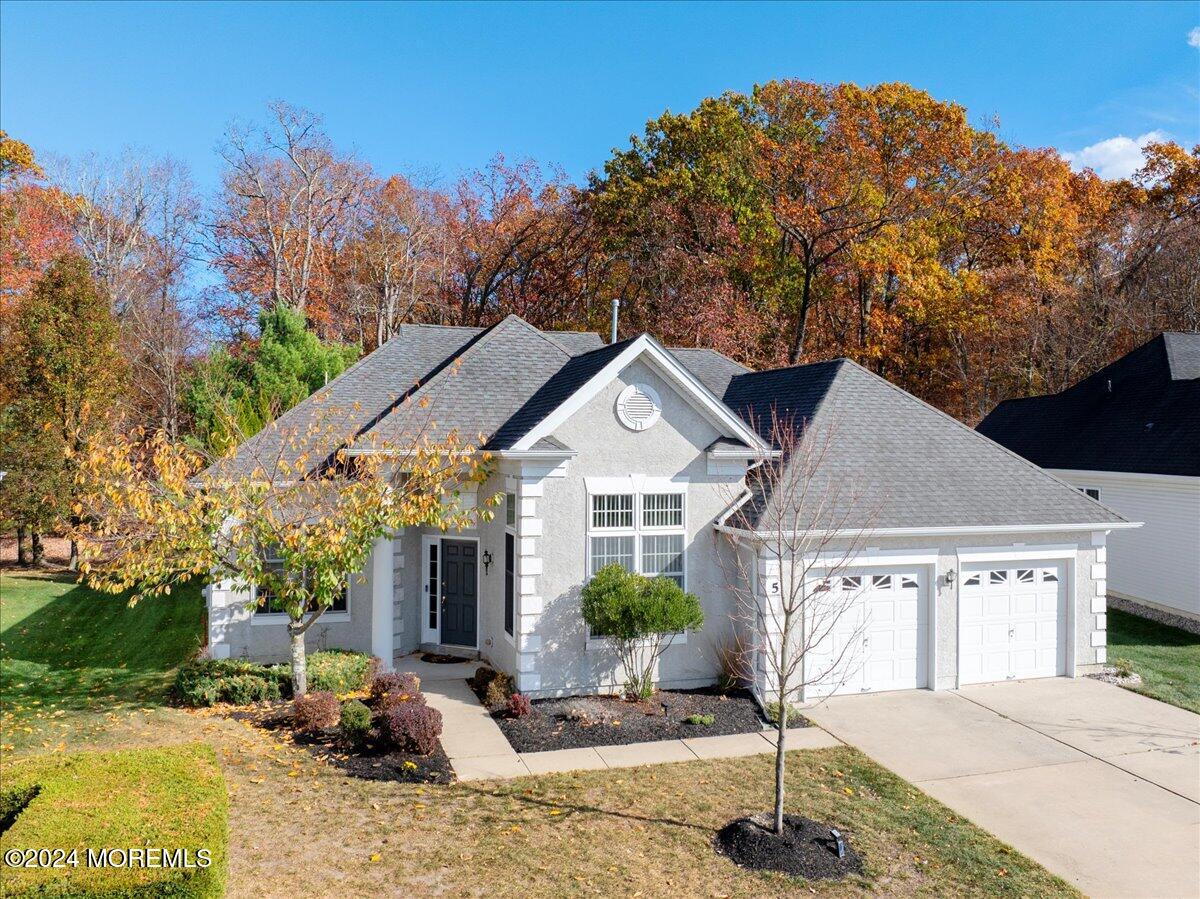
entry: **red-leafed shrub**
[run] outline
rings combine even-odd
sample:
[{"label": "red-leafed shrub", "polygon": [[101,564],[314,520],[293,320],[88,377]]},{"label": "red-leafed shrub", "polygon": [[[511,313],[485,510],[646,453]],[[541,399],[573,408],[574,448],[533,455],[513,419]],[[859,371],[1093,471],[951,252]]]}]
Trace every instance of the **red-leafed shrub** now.
[{"label": "red-leafed shrub", "polygon": [[376,709],[382,715],[402,704],[410,704],[425,705],[426,700],[423,694],[419,692],[410,693],[402,692],[388,692],[378,699]]},{"label": "red-leafed shrub", "polygon": [[294,702],[294,728],[299,731],[316,731],[339,724],[341,709],[340,704],[333,692],[317,691],[298,698]]},{"label": "red-leafed shrub", "polygon": [[507,703],[507,711],[510,717],[517,718],[523,717],[532,713],[532,704],[530,699],[527,695],[520,693],[514,693],[509,696]]},{"label": "red-leafed shrub", "polygon": [[370,694],[373,699],[378,700],[390,693],[419,694],[420,679],[412,672],[379,674],[371,681]]},{"label": "red-leafed shrub", "polygon": [[411,703],[402,703],[395,706],[383,716],[383,732],[393,746],[398,750],[427,755],[436,750],[442,729],[442,717],[440,712],[423,704]]}]

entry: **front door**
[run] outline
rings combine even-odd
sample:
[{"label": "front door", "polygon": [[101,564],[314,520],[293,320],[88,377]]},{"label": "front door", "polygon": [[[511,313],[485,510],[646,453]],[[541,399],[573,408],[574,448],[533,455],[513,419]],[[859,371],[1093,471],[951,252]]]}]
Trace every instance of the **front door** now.
[{"label": "front door", "polygon": [[474,542],[442,539],[441,581],[441,643],[451,645],[475,647],[477,640],[477,546]]}]

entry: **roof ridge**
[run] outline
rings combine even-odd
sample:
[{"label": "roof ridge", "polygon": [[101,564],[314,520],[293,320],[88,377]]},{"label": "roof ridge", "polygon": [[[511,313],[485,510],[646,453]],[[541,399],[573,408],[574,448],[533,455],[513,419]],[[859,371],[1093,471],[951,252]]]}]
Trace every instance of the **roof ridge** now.
[{"label": "roof ridge", "polygon": [[[482,343],[508,319],[503,320],[485,329],[479,329],[477,334],[455,352],[448,356],[402,393],[377,414],[362,425],[349,439],[353,440],[367,433],[385,419],[409,398],[413,398],[432,385],[458,360],[463,359]],[[441,327],[459,327],[457,326],[437,326]]]},{"label": "roof ridge", "polygon": [[550,336],[551,332],[547,332],[537,328],[514,313],[509,313],[499,324],[504,324],[511,321],[518,323],[522,326],[540,337],[569,359],[573,357],[570,352]]},{"label": "roof ridge", "polygon": [[[958,419],[939,409],[854,361],[843,357],[836,361],[846,363],[853,369],[885,385],[903,398],[921,405],[947,420],[957,427],[993,445],[1025,466],[1045,476],[1075,494],[1079,493],[1077,488],[1022,456],[967,425]],[[1092,500],[1122,521],[1129,521],[1123,515],[1096,501]]]},{"label": "roof ridge", "polygon": [[756,371],[756,370],[711,347],[665,347],[671,352],[679,351],[692,352],[703,352],[711,354],[723,359],[741,368],[747,373]]}]

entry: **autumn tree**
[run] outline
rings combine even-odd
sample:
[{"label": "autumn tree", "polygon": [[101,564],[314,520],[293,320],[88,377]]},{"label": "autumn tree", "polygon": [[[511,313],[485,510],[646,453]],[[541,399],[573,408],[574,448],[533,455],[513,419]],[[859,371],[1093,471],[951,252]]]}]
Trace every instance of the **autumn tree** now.
[{"label": "autumn tree", "polygon": [[[92,441],[79,453],[80,523],[74,532],[83,547],[83,571],[88,584],[111,593],[136,590],[133,600],[170,594],[173,588],[199,576],[231,581],[245,589],[258,584],[260,598],[269,595],[287,612],[294,696],[304,696],[307,686],[305,634],[345,591],[349,578],[362,569],[376,540],[407,526],[421,525],[453,529],[472,527],[491,516],[496,497],[466,511],[456,501],[459,489],[483,483],[489,476],[491,457],[451,434],[436,443],[417,431],[395,441],[347,439],[345,411],[317,404],[318,413],[301,425],[275,422],[235,454],[217,458],[170,440],[163,433],[123,435]],[[268,564],[268,558],[284,560],[282,566]]]},{"label": "autumn tree", "polygon": [[338,261],[339,288],[346,294],[344,305],[350,317],[358,323],[358,340],[371,349],[379,346],[395,334],[400,325],[413,320],[436,321],[441,317],[437,305],[439,276],[444,270],[445,235],[434,191],[417,187],[409,179],[395,175],[385,180],[373,179],[364,189],[362,200],[352,214],[349,240]]},{"label": "autumn tree", "polygon": [[336,288],[332,279],[336,256],[346,239],[352,212],[360,201],[367,174],[364,167],[351,158],[338,154],[315,114],[279,101],[270,104],[270,123],[265,127],[230,126],[220,153],[226,166],[206,241],[215,267],[223,274],[232,302],[218,312],[236,322],[253,321],[258,309],[284,305],[304,314],[319,326],[327,323],[330,299]]},{"label": "autumn tree", "polygon": [[[745,485],[750,501],[740,502],[721,527],[732,548],[732,561],[726,561],[727,585],[735,597],[734,624],[745,652],[762,672],[761,688],[773,704],[776,734],[774,833],[784,834],[786,742],[791,703],[800,699],[805,688],[820,684],[835,688],[851,677],[864,662],[855,652],[866,624],[853,616],[862,591],[833,588],[865,547],[879,509],[869,502],[866,488],[830,471],[839,438],[837,421],[818,425],[775,410],[754,426],[770,438],[771,452],[762,452],[748,470]],[[760,562],[768,573],[760,573]]]},{"label": "autumn tree", "polygon": [[177,435],[181,427],[181,390],[197,331],[188,296],[192,257],[200,213],[200,202],[186,167],[171,158],[153,159],[129,150],[113,160],[94,155],[60,163],[54,171],[62,216],[70,222],[75,245],[88,263],[93,276],[110,298],[121,330],[121,349],[131,369],[127,395],[122,398],[127,419],[132,423],[160,426]]},{"label": "autumn tree", "polygon": [[[38,530],[74,513],[68,456],[110,425],[109,414],[121,389],[124,367],[118,348],[118,331],[108,298],[90,277],[86,261],[77,256],[63,256],[54,261],[17,308],[17,326],[12,345],[6,351],[3,368],[6,403],[0,417],[7,464],[14,466],[11,484],[5,483],[6,518]],[[78,560],[76,543],[72,542],[70,564],[73,571]]]}]

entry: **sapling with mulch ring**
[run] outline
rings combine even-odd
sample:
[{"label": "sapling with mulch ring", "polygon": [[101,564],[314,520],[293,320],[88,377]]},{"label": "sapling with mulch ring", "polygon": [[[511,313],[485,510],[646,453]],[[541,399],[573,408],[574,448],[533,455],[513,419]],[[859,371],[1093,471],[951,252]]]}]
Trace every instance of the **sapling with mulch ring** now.
[{"label": "sapling with mulch ring", "polygon": [[593,635],[601,635],[617,654],[623,670],[625,695],[632,700],[648,700],[654,691],[654,671],[658,659],[678,634],[703,627],[704,617],[698,598],[667,578],[651,578],[627,571],[614,562],[602,569],[583,587],[581,601],[582,614]]}]

